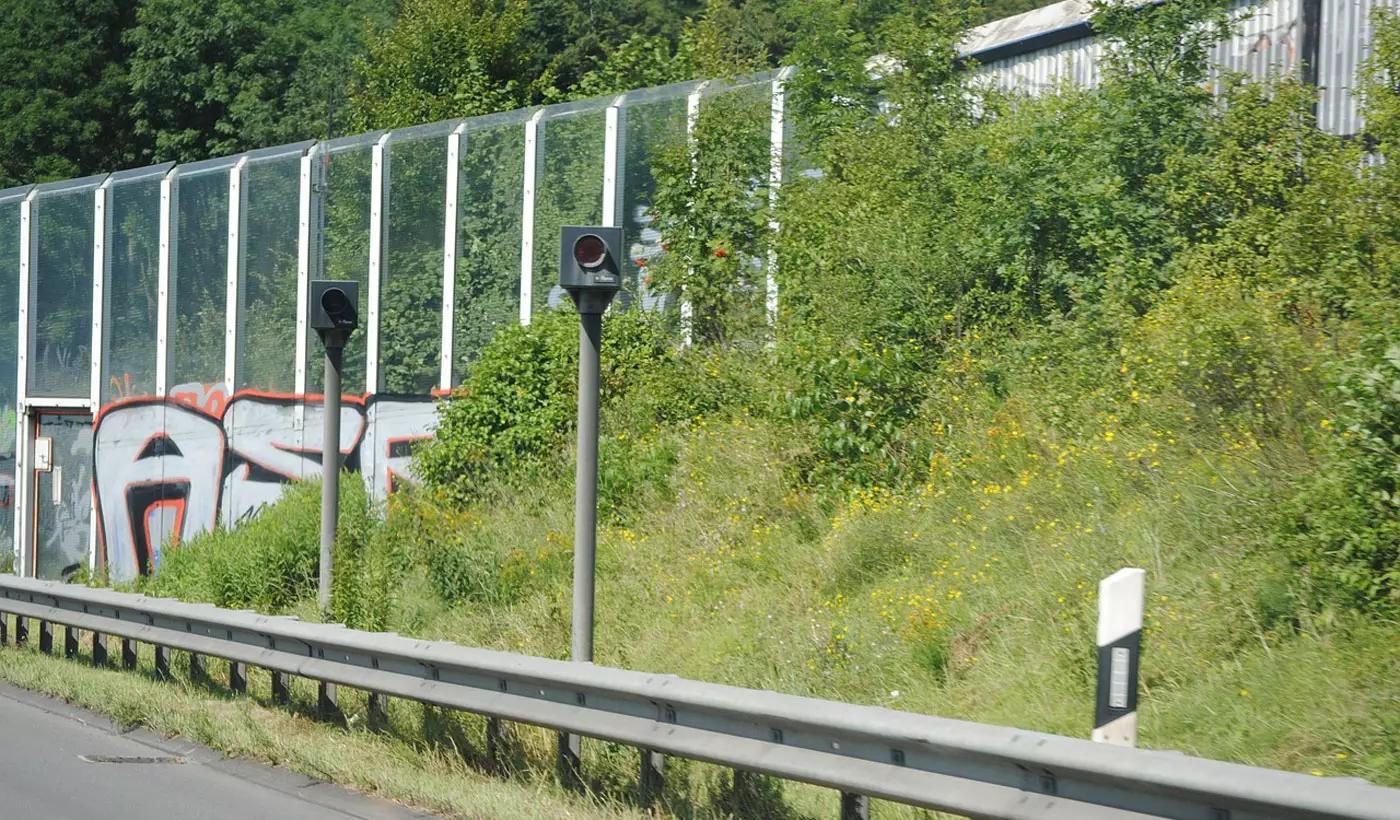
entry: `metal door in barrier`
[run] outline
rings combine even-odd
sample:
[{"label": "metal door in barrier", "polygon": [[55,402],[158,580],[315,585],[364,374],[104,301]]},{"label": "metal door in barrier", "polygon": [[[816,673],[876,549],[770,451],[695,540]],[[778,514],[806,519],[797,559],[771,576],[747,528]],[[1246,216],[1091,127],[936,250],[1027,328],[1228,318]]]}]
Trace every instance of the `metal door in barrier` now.
[{"label": "metal door in barrier", "polygon": [[40,412],[36,418],[32,470],[33,491],[30,497],[33,516],[31,571],[34,577],[45,579],[68,579],[90,564],[90,526],[93,514],[91,493],[93,453],[92,416],[85,413]]}]

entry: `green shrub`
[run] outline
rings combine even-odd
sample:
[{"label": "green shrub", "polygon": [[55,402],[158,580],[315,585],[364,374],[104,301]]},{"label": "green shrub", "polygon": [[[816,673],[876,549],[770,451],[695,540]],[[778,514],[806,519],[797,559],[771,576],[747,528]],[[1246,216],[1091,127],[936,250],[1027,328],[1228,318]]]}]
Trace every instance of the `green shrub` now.
[{"label": "green shrub", "polygon": [[908,473],[919,474],[931,454],[927,444],[909,433],[927,395],[928,383],[923,373],[927,360],[923,346],[913,340],[899,343],[871,342],[854,343],[815,339],[805,344],[795,343],[784,350],[784,361],[791,375],[791,383],[782,400],[788,417],[798,424],[813,446],[813,456],[805,468],[804,480],[810,485],[832,491],[896,484]]},{"label": "green shrub", "polygon": [[1315,602],[1345,607],[1359,605],[1393,610],[1400,609],[1400,344],[1392,341],[1393,331],[1379,342],[1390,342],[1378,350],[1357,354],[1336,384],[1340,402],[1336,419],[1321,422],[1333,432],[1331,447],[1318,476],[1309,482],[1284,511],[1279,537],[1297,565],[1306,571],[1304,591]]},{"label": "green shrub", "polygon": [[[321,491],[319,480],[290,484],[281,499],[235,530],[218,529],[177,545],[166,545],[156,574],[138,584],[143,592],[232,608],[249,608],[264,612],[281,612],[304,598],[314,597],[318,589]],[[340,485],[340,512],[332,608],[334,618],[355,625],[378,622],[373,612],[382,611],[385,602],[371,600],[371,593],[386,584],[368,585],[360,575],[368,567],[378,571],[379,559],[366,556],[375,515],[363,482],[356,474],[344,473]]]},{"label": "green shrub", "polygon": [[[550,311],[539,316],[528,326],[505,327],[481,353],[460,389],[442,403],[436,437],[418,452],[416,473],[428,487],[462,504],[477,499],[493,486],[516,487],[565,475],[563,460],[577,416],[577,384],[578,316],[570,311]],[[604,320],[600,388],[604,410],[626,403],[630,389],[669,358],[669,342],[659,317],[639,311],[609,313]]]}]

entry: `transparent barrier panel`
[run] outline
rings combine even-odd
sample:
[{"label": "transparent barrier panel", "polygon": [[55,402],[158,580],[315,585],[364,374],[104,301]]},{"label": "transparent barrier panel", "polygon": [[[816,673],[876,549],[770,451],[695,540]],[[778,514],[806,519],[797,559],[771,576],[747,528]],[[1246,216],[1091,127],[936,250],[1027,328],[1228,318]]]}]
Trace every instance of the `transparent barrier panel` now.
[{"label": "transparent barrier panel", "polygon": [[78,184],[38,195],[32,203],[32,252],[30,298],[30,346],[28,364],[28,394],[44,398],[84,398],[90,395],[91,384],[92,302],[94,222],[94,184]]},{"label": "transparent barrier panel", "polygon": [[98,398],[104,404],[130,397],[154,394],[157,357],[159,234],[161,174],[124,182],[115,182],[109,187],[107,203],[107,229],[104,280],[104,320],[103,381]]},{"label": "transparent barrier panel", "polygon": [[696,310],[694,325],[697,335],[731,340],[752,339],[764,333],[765,323],[768,234],[768,187],[771,164],[771,83],[765,82],[731,87],[714,85],[702,100],[695,128],[702,144],[724,145],[723,152],[700,151],[696,165],[696,183],[715,207],[708,219],[712,232],[707,246],[698,250],[718,274],[735,285],[726,304],[718,305],[720,316]]},{"label": "transparent barrier panel", "polygon": [[380,295],[379,383],[375,392],[427,395],[439,380],[442,322],[442,297],[448,140],[450,123],[409,130],[410,137],[394,132],[386,149],[388,166],[386,199],[387,203]]},{"label": "transparent barrier panel", "polygon": [[518,323],[521,254],[525,139],[523,117],[493,126],[477,128],[474,122],[464,136],[460,152],[458,253],[454,289],[453,383],[460,383],[469,365],[502,325]]},{"label": "transparent barrier panel", "polygon": [[167,357],[168,365],[167,388],[172,393],[182,386],[209,386],[223,381],[225,373],[229,175],[228,163],[212,170],[179,174],[175,179],[172,227],[172,245],[170,283],[170,313]]},{"label": "transparent barrier panel", "polygon": [[[369,239],[373,145],[379,135],[368,134],[319,147],[313,161],[313,193],[319,206],[313,209],[311,278],[357,281],[360,285],[360,329],[352,335],[344,350],[342,368],[342,391],[349,394],[366,392]],[[324,380],[324,350],[316,333],[308,328],[307,393],[320,393]]]},{"label": "transparent barrier panel", "polygon": [[534,233],[533,310],[556,309],[569,301],[569,297],[558,285],[560,227],[566,225],[596,225],[601,223],[606,117],[604,108],[595,106],[591,109],[547,117],[540,123],[537,138],[537,159]]},{"label": "transparent barrier panel", "polygon": [[630,95],[620,113],[621,143],[621,202],[618,212],[619,223],[623,229],[627,252],[624,264],[624,304],[639,304],[646,309],[657,309],[670,305],[675,301],[649,289],[646,264],[664,251],[653,202],[656,186],[652,166],[660,152],[685,150],[687,102],[690,86],[665,90],[666,94]]},{"label": "transparent barrier panel", "polygon": [[295,154],[248,162],[243,177],[242,225],[243,263],[240,276],[238,335],[237,388],[289,393],[294,390],[297,318],[297,285],[301,155]]},{"label": "transparent barrier panel", "polygon": [[18,199],[0,205],[0,564],[8,563],[4,556],[13,556],[15,481],[18,333],[18,302],[20,218],[21,203]]}]

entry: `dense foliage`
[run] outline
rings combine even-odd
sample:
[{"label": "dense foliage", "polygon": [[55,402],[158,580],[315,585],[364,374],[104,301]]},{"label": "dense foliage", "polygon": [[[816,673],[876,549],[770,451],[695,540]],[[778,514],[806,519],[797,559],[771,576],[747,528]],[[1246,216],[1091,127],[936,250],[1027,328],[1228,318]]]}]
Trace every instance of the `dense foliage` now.
[{"label": "dense foliage", "polygon": [[[1400,168],[1388,158],[1400,139],[1400,18],[1380,11],[1375,53],[1360,77],[1369,126],[1364,140],[1337,140],[1314,127],[1314,90],[1290,78],[1211,77],[1203,60],[1231,23],[1224,0],[1098,9],[1106,47],[1100,88],[1062,87],[1035,99],[985,88],[955,58],[965,13],[918,4],[815,0],[784,30],[782,4],[714,5],[679,34],[639,34],[568,88],[597,92],[725,65],[736,71],[764,64],[775,41],[799,68],[790,85],[795,134],[781,191],[769,189],[763,96],[727,95],[700,115],[689,138],[670,113],[648,123],[650,203],[662,250],[637,271],[657,291],[684,289],[693,312],[618,310],[606,317],[598,567],[598,662],[1071,734],[1087,733],[1093,711],[1095,584],[1122,565],[1148,570],[1141,707],[1144,743],[1255,763],[1400,784],[1396,622],[1400,591]],[[349,623],[553,657],[568,656],[576,317],[565,308],[455,351],[463,386],[443,401],[438,437],[417,456],[419,483],[392,496],[377,518],[359,505],[346,561],[357,608],[336,610]],[[249,528],[180,547],[155,582],[194,596],[310,611],[301,564],[284,562],[283,584],[240,569],[202,570],[278,535]],[[468,141],[483,189],[466,269],[472,315],[503,315],[510,209],[488,168],[514,175],[520,144],[491,134]],[[570,191],[597,202],[589,134],[557,129],[556,181],[537,192],[537,228],[585,215]],[[486,62],[450,76],[425,71],[442,90],[483,83]],[[241,577],[239,595],[184,580]],[[776,323],[765,321],[768,275],[779,285]],[[890,55],[880,82],[866,72],[873,52]],[[443,100],[409,83],[399,101]],[[701,774],[674,772],[693,800]],[[382,54],[431,46],[409,37]],[[487,19],[490,4],[451,7]],[[1318,690],[1343,693],[1319,709]],[[266,588],[299,590],[272,602]]]},{"label": "dense foliage", "polygon": [[[0,96],[0,132],[4,141],[0,187],[110,171],[154,161],[203,159],[276,144],[464,116],[723,73],[726,66],[770,67],[789,58],[807,14],[806,3],[795,0],[481,0],[460,3],[441,0],[210,0],[20,0],[0,8],[0,64],[7,79]],[[854,22],[872,36],[888,18],[917,3],[905,0],[860,3]],[[980,7],[979,19],[992,19],[1032,8],[1034,0],[996,0]]]}]

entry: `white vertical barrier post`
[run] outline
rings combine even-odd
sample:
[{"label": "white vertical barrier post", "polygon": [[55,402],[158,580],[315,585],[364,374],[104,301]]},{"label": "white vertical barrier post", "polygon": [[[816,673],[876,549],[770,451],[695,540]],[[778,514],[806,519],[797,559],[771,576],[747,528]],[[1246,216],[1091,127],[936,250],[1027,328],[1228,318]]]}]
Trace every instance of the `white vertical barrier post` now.
[{"label": "white vertical barrier post", "polygon": [[462,122],[448,136],[446,178],[446,198],[445,202],[442,315],[439,388],[444,391],[452,390],[452,364],[455,335],[455,278],[458,252],[458,224],[460,216],[459,204],[461,168],[460,164],[461,144],[468,124]]},{"label": "white vertical barrier post", "polygon": [[1092,739],[1097,742],[1128,746],[1137,746],[1137,697],[1139,662],[1144,606],[1145,570],[1136,568],[1123,568],[1099,583],[1099,614],[1097,634],[1098,656],[1097,695]]},{"label": "white vertical barrier post", "polygon": [[[691,176],[692,185],[696,183],[698,176],[699,148],[693,132],[697,126],[702,97],[709,81],[699,84],[687,99],[686,135],[692,171]],[[682,287],[680,314],[680,327],[683,346],[689,347],[693,341],[693,308]]]},{"label": "white vertical barrier post", "polygon": [[363,391],[371,393],[380,393],[379,375],[380,371],[380,318],[379,311],[383,272],[385,223],[388,201],[387,179],[390,156],[388,149],[391,133],[384,133],[372,148],[372,166],[368,278],[366,382]]},{"label": "white vertical barrier post", "polygon": [[[36,191],[32,189],[21,204],[20,269],[18,319],[18,332],[16,474],[17,483],[14,537],[15,571],[18,576],[25,576],[32,533],[29,523],[33,517],[22,512],[29,507],[32,472],[30,468],[32,447],[28,409],[28,389],[27,378],[29,361],[31,281],[34,231],[33,208]],[[17,618],[16,643],[21,643],[25,625]]]},{"label": "white vertical barrier post", "polygon": [[172,212],[174,195],[174,179],[179,170],[177,166],[169,171],[160,182],[160,206],[158,236],[158,277],[156,379],[156,396],[165,397],[168,391],[168,347],[170,308],[170,302]]},{"label": "white vertical barrier post", "polygon": [[240,321],[240,291],[243,225],[245,221],[244,211],[243,180],[248,159],[245,155],[229,172],[227,248],[225,335],[225,395],[232,395],[235,389],[239,359],[238,342],[238,329]]},{"label": "white vertical barrier post", "polygon": [[772,83],[770,133],[769,206],[770,212],[766,280],[766,318],[769,329],[776,329],[778,313],[777,252],[776,242],[780,226],[777,216],[777,205],[784,172],[786,82],[792,71],[791,67],[782,69]]},{"label": "white vertical barrier post", "polygon": [[[308,329],[307,323],[308,295],[311,261],[313,185],[313,165],[321,148],[320,144],[312,146],[300,159],[298,234],[298,252],[296,326],[293,392],[300,397],[305,397],[307,381]],[[304,427],[305,413],[305,400],[298,400],[294,406],[294,427],[299,437]]]},{"label": "white vertical barrier post", "polygon": [[605,111],[605,135],[603,181],[602,226],[615,227],[619,224],[617,214],[620,194],[619,177],[620,131],[621,109],[626,95],[618,95]]},{"label": "white vertical barrier post", "polygon": [[533,296],[534,210],[535,191],[537,180],[537,151],[539,126],[545,112],[541,108],[525,124],[524,168],[523,179],[521,271],[519,317],[521,325],[531,324]]},{"label": "white vertical barrier post", "polygon": [[[92,296],[90,402],[94,422],[100,407],[100,400],[105,310],[104,287],[107,268],[107,255],[106,250],[108,231],[107,206],[111,181],[110,175],[94,193],[93,291]],[[97,517],[95,511],[89,517],[89,571],[95,574],[98,569]]]}]

